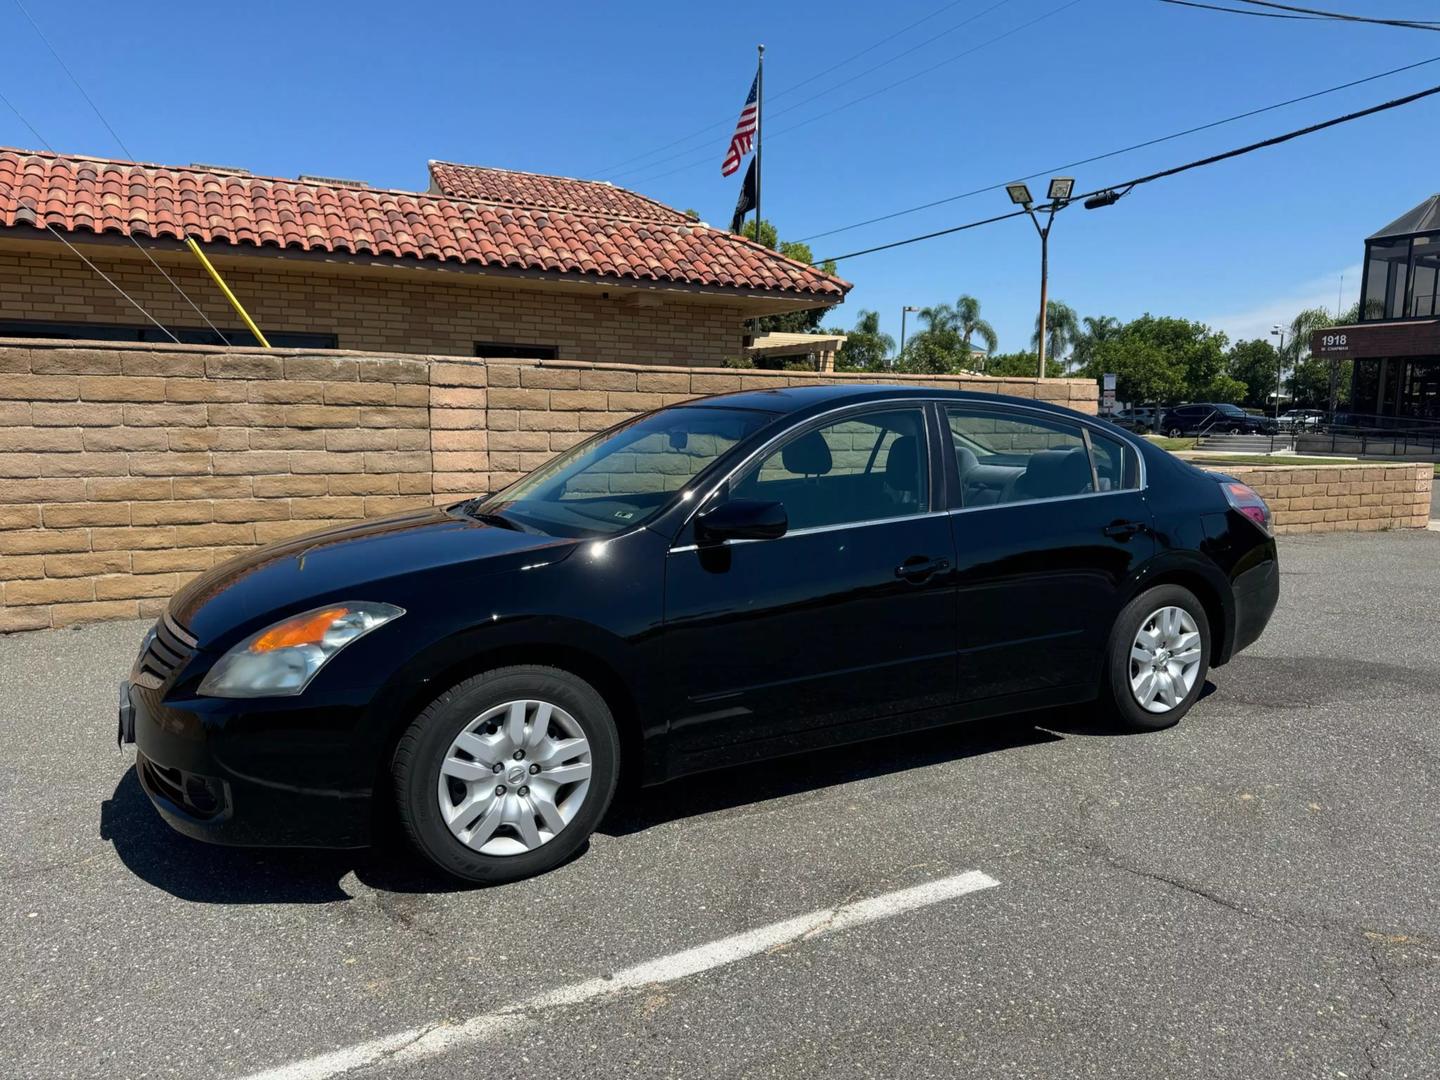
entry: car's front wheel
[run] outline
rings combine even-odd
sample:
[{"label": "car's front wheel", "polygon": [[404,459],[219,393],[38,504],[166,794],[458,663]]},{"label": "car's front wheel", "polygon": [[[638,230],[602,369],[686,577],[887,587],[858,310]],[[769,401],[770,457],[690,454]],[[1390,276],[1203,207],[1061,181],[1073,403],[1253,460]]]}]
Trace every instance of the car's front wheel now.
[{"label": "car's front wheel", "polygon": [[1170,438],[1179,438],[1182,434],[1182,430],[1177,426],[1172,426],[1167,433]]},{"label": "car's front wheel", "polygon": [[493,884],[529,877],[561,865],[583,845],[602,817],[615,791],[619,770],[619,738],[610,708],[592,686],[570,673],[553,667],[519,666],[491,670],[459,683],[424,709],[401,737],[393,759],[392,772],[400,820],[414,846],[441,869],[467,880]]},{"label": "car's front wheel", "polygon": [[1202,694],[1210,659],[1211,631],[1204,607],[1193,593],[1179,585],[1161,585],[1143,592],[1126,606],[1116,621],[1109,640],[1102,703],[1122,725],[1134,730],[1159,730],[1180,721]]}]

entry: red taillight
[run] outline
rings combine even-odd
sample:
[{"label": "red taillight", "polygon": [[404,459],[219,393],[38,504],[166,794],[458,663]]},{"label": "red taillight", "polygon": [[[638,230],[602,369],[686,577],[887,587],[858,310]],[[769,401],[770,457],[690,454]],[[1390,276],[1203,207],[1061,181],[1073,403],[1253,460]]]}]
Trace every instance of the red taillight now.
[{"label": "red taillight", "polygon": [[1267,535],[1271,533],[1273,516],[1268,506],[1260,495],[1247,485],[1236,481],[1222,481],[1222,487],[1231,506],[1236,510],[1257,524]]}]

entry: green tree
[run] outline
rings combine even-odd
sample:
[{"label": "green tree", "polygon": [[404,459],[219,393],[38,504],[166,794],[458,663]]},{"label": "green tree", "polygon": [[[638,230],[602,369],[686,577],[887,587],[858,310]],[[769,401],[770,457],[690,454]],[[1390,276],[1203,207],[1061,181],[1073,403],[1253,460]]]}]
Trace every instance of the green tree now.
[{"label": "green tree", "polygon": [[915,374],[944,374],[967,369],[969,365],[969,352],[963,342],[957,312],[947,303],[922,308],[918,315],[923,328],[908,339],[904,353],[896,364],[899,370]]},{"label": "green tree", "polygon": [[1181,397],[1185,383],[1184,369],[1178,358],[1159,344],[1140,335],[1132,336],[1122,335],[1096,344],[1085,375],[1098,379],[1102,373],[1114,373],[1117,378],[1117,397],[1122,401],[1138,404],[1165,403],[1176,401]]},{"label": "green tree", "polygon": [[862,309],[853,329],[847,332],[846,340],[837,354],[836,365],[839,370],[862,371],[882,371],[887,369],[887,360],[896,348],[894,339],[880,330],[879,314],[875,311]]},{"label": "green tree", "polygon": [[1279,360],[1277,351],[1271,342],[1264,339],[1238,342],[1231,347],[1227,355],[1226,364],[1229,375],[1247,387],[1240,402],[1248,407],[1264,408],[1275,387]]},{"label": "green tree", "polygon": [[[813,308],[807,310],[764,316],[756,320],[756,333],[783,332],[811,333],[816,331],[831,308]],[[814,255],[810,247],[802,242],[780,241],[775,227],[769,220],[760,222],[759,243],[794,261],[813,266]],[[756,239],[756,220],[752,218],[743,223],[741,234],[752,241]],[[838,268],[833,260],[828,260],[818,267],[826,274],[835,275]]]},{"label": "green tree", "polygon": [[[1038,353],[1031,351],[994,355],[988,358],[985,369],[986,374],[997,377],[1015,377],[1034,378],[1037,372]],[[1064,362],[1047,355],[1046,364],[1046,376],[1052,378],[1064,376]]]},{"label": "green tree", "polygon": [[1073,345],[1072,362],[1078,369],[1085,369],[1091,361],[1095,346],[1101,342],[1114,339],[1123,330],[1123,323],[1118,318],[1111,316],[1087,316],[1082,320],[1083,328]]},{"label": "green tree", "polygon": [[[1078,316],[1074,309],[1060,301],[1050,300],[1046,306],[1046,349],[1047,357],[1052,356],[1058,358],[1066,356],[1080,333]],[[1039,318],[1037,314],[1031,346],[1038,353],[1039,348]]]}]

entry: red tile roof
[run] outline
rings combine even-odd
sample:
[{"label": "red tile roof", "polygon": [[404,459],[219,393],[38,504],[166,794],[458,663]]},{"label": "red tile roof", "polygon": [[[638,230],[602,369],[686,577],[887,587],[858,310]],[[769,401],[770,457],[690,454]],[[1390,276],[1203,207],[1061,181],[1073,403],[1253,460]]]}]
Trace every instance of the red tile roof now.
[{"label": "red tile roof", "polygon": [[467,190],[464,196],[407,192],[253,176],[206,167],[163,166],[0,148],[0,228],[52,226],[60,231],[183,239],[187,234],[207,244],[398,257],[619,280],[644,281],[771,292],[839,302],[851,285],[740,237],[690,221],[676,211],[638,195],[603,184],[474,167],[436,165],[436,181]]},{"label": "red tile roof", "polygon": [[431,161],[432,192],[451,197],[474,199],[514,206],[599,213],[604,215],[679,223],[687,220],[683,213],[639,194],[607,183],[468,165]]}]

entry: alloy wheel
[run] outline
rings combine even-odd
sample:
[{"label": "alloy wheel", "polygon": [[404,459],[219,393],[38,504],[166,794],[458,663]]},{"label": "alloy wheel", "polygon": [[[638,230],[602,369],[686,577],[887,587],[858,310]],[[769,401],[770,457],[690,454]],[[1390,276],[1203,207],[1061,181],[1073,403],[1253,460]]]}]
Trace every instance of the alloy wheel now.
[{"label": "alloy wheel", "polygon": [[1166,606],[1151,613],[1142,623],[1132,644],[1129,667],[1132,695],[1141,707],[1152,713],[1165,713],[1178,706],[1193,689],[1200,670],[1202,655],[1201,635],[1195,619],[1182,607]]},{"label": "alloy wheel", "polygon": [[459,842],[484,855],[516,855],[531,851],[552,840],[578,813],[589,790],[592,767],[590,745],[577,719],[554,703],[528,699],[499,704],[471,720],[453,739],[441,765],[437,794],[442,819]]}]

